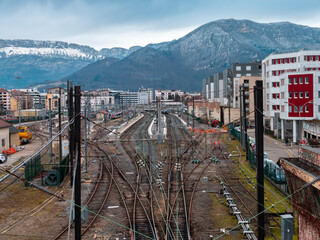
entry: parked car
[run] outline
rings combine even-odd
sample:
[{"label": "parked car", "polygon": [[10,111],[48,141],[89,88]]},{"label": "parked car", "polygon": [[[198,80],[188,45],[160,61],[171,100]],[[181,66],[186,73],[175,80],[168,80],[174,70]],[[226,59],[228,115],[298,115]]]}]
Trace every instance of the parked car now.
[{"label": "parked car", "polygon": [[6,155],[2,153],[0,153],[0,163],[4,163],[7,159]]}]

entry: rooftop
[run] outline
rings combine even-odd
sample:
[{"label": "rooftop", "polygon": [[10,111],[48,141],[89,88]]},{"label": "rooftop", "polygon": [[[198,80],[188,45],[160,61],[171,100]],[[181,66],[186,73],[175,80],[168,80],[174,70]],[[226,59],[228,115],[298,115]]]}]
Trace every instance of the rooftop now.
[{"label": "rooftop", "polygon": [[0,119],[0,128],[4,128],[9,127],[12,125],[10,124],[9,123],[5,121]]}]

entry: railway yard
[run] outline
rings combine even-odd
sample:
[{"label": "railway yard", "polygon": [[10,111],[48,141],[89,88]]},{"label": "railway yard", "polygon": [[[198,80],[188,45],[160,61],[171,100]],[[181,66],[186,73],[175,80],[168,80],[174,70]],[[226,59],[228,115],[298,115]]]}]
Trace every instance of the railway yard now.
[{"label": "railway yard", "polygon": [[[243,152],[236,144],[236,140],[232,140],[229,147],[227,143],[227,134],[220,131],[204,131],[212,128],[207,125],[199,125],[204,132],[192,132],[176,114],[166,114],[166,134],[161,142],[149,136],[148,129],[154,118],[153,113],[143,111],[130,125],[123,119],[110,120],[106,124],[102,123],[92,122],[88,137],[88,170],[82,172],[81,183],[82,190],[81,194],[83,211],[85,220],[82,224],[82,239],[205,239],[256,239],[256,224],[257,208],[255,171],[244,162],[245,157]],[[25,169],[21,168],[0,183],[0,239],[63,239],[74,238],[74,227],[71,220],[70,210],[72,203],[73,190],[70,186],[70,173],[59,186],[41,186],[41,177],[32,180],[33,184],[42,187],[27,186],[23,181]],[[266,207],[272,206],[266,213],[270,213],[265,226],[267,235],[266,239],[279,239],[280,220],[279,213],[292,212],[290,203],[283,201],[276,205],[283,196],[270,185],[266,185]],[[30,144],[40,147],[50,139],[46,124],[34,124],[29,127],[35,136]],[[48,156],[49,146],[40,151],[42,161],[50,164],[52,160]],[[114,136],[114,126],[125,126],[118,136]],[[19,158],[14,164],[4,167],[9,171],[24,160]],[[81,166],[84,166],[84,154],[82,154]],[[61,136],[66,140],[68,131]],[[53,133],[58,133],[56,128]],[[230,157],[232,153],[235,157]]]}]

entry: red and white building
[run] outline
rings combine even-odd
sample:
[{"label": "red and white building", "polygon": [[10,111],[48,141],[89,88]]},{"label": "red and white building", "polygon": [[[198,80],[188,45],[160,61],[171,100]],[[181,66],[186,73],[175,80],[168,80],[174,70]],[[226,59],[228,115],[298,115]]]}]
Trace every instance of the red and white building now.
[{"label": "red and white building", "polygon": [[285,122],[292,122],[292,135],[293,143],[307,135],[302,136],[302,121],[307,121],[319,119],[320,113],[319,109],[320,101],[320,51],[315,50],[296,52],[270,55],[262,61],[262,77],[264,81],[265,91],[265,115],[270,118],[270,126],[271,130],[276,130],[281,129],[281,136],[283,140],[286,135],[286,131]]}]

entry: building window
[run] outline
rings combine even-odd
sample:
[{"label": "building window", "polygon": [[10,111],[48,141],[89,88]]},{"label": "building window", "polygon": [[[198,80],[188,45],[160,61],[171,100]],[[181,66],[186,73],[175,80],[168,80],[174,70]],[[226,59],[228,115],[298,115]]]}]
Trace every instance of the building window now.
[{"label": "building window", "polygon": [[281,79],[281,86],[285,85],[284,84],[284,79]]},{"label": "building window", "polygon": [[309,78],[307,76],[305,79],[305,83],[308,84],[309,82]]},{"label": "building window", "polygon": [[287,93],[289,94],[289,98],[292,98],[292,92]]},{"label": "building window", "polygon": [[309,112],[309,106],[307,104],[305,107],[305,112]]},{"label": "building window", "polygon": [[303,77],[299,77],[299,83],[302,84],[303,84]]},{"label": "building window", "polygon": [[304,57],[304,61],[307,61],[307,56],[305,55]]},{"label": "building window", "polygon": [[318,91],[318,98],[320,98],[320,91]]},{"label": "building window", "polygon": [[281,92],[281,99],[284,99],[284,92]]},{"label": "building window", "polygon": [[241,71],[241,66],[236,66],[236,71]]},{"label": "building window", "polygon": [[288,80],[288,84],[291,85],[292,83],[292,78],[289,78]]},{"label": "building window", "polygon": [[284,112],[284,107],[285,106],[281,105],[281,112]]},{"label": "building window", "polygon": [[251,66],[246,66],[246,71],[251,71]]},{"label": "building window", "polygon": [[318,105],[318,111],[320,114],[320,105]]},{"label": "building window", "polygon": [[299,106],[299,112],[302,113],[303,111],[303,106]]},{"label": "building window", "polygon": [[307,90],[305,93],[305,98],[309,98],[309,92]]},{"label": "building window", "polygon": [[251,73],[247,73],[246,76],[251,76]]},{"label": "building window", "polygon": [[292,113],[292,107],[293,106],[289,105],[289,113]]},{"label": "building window", "polygon": [[294,111],[295,113],[298,112],[298,107],[296,106],[294,106]]},{"label": "building window", "polygon": [[299,92],[299,98],[303,98],[303,92]]},{"label": "building window", "polygon": [[320,75],[318,78],[318,83],[320,83]]},{"label": "building window", "polygon": [[5,139],[2,139],[2,147],[5,147]]},{"label": "building window", "polygon": [[298,98],[298,92],[294,92],[294,98]]},{"label": "building window", "polygon": [[241,76],[241,74],[237,73],[236,76],[238,78],[242,77]]},{"label": "building window", "polygon": [[294,77],[294,84],[297,84],[298,82],[298,81],[297,77]]}]

